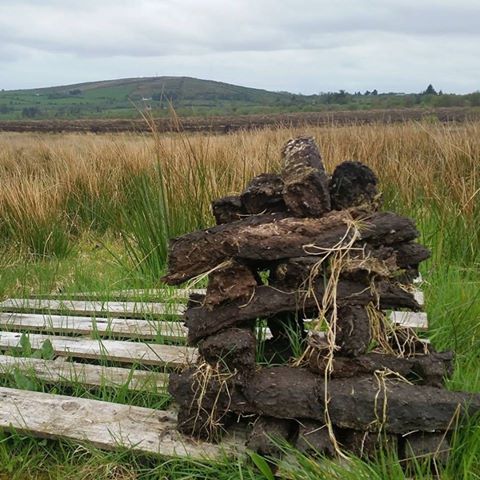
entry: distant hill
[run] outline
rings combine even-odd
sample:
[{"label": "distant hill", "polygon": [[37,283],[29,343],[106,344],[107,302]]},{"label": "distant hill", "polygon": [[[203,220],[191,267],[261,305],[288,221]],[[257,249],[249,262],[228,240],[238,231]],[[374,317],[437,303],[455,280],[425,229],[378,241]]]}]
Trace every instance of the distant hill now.
[{"label": "distant hill", "polygon": [[465,107],[480,106],[480,93],[465,95],[451,95],[437,94],[434,89],[416,94],[378,93],[378,91],[349,93],[342,90],[315,95],[302,95],[244,87],[221,82],[184,77],[163,76],[159,77],[133,78],[92,82],[61,86],[23,90],[0,91],[0,120],[59,119],[93,119],[132,118],[140,117],[142,111],[148,111],[155,117],[168,116],[170,104],[182,116],[241,115],[326,111],[384,109],[428,107]]},{"label": "distant hill", "polygon": [[257,107],[260,111],[265,107],[275,109],[281,106],[288,106],[292,104],[292,99],[295,95],[233,85],[221,82],[184,77],[148,77],[101,81],[54,87],[0,92],[0,118],[47,118],[100,117],[105,118],[138,116],[140,110],[152,110],[157,114],[167,113],[170,104],[189,115],[234,113],[240,109],[244,109],[241,113],[253,113]]}]

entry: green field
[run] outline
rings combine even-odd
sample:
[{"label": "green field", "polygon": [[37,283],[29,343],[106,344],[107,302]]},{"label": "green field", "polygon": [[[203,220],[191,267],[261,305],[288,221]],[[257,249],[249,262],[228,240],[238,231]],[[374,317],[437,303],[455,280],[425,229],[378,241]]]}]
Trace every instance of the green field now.
[{"label": "green field", "polygon": [[137,118],[146,111],[157,117],[167,116],[171,106],[182,116],[198,116],[283,113],[296,112],[385,109],[421,107],[428,108],[453,107],[480,107],[480,92],[465,95],[417,93],[413,94],[379,93],[375,91],[350,93],[343,91],[309,95],[294,94],[287,92],[275,92],[186,77],[152,77],[112,80],[36,89],[0,91],[0,120],[104,118]]},{"label": "green field", "polygon": [[[480,391],[480,123],[446,124],[412,122],[399,125],[381,125],[338,127],[309,127],[305,130],[279,128],[217,136],[199,135],[52,135],[0,134],[0,298],[94,291],[107,300],[113,290],[161,287],[160,277],[165,269],[167,241],[173,236],[211,225],[210,200],[240,191],[255,174],[280,169],[279,150],[288,138],[305,133],[316,136],[328,171],[346,158],[366,162],[380,176],[385,208],[416,218],[422,242],[432,250],[432,256],[422,267],[429,324],[427,336],[438,350],[454,349],[456,356],[456,369],[447,386],[452,390]],[[229,479],[273,479],[271,468],[258,457],[213,463],[145,457],[122,451],[114,453],[60,441],[33,438],[22,433],[0,433],[0,479]],[[311,479],[480,479],[480,424],[478,418],[470,418],[458,426],[452,440],[453,449],[447,465],[430,465],[421,460],[407,468],[392,453],[382,452],[370,462],[353,457],[346,462],[307,458],[288,448],[289,462],[281,467],[288,478]],[[132,393],[117,389],[53,386],[27,375],[17,373],[0,379],[1,386],[81,396],[156,408],[169,404],[169,396],[151,391]],[[31,354],[27,341],[21,354]],[[48,359],[47,349],[39,353]]]}]

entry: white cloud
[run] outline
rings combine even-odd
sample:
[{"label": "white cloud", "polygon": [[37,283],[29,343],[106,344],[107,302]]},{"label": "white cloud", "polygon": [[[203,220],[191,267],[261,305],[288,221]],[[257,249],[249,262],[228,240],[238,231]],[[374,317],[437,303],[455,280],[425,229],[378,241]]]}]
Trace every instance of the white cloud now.
[{"label": "white cloud", "polygon": [[467,0],[425,0],[421,2],[410,0],[340,0],[335,2],[319,0],[158,0],[0,0],[0,88],[29,87],[126,76],[147,76],[153,74],[179,74],[211,78],[266,88],[308,92],[340,89],[418,90],[430,82],[445,90],[465,91],[479,89],[480,61],[477,53],[480,46],[480,3]]}]

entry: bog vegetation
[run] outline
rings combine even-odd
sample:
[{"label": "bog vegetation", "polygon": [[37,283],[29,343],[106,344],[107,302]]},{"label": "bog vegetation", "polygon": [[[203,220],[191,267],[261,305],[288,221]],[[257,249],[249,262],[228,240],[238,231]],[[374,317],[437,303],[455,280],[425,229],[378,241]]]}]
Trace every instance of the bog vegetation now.
[{"label": "bog vegetation", "polygon": [[[438,349],[454,349],[457,354],[456,372],[448,386],[454,388],[480,392],[480,123],[444,125],[433,123],[404,124],[293,129],[281,128],[216,136],[176,134],[123,135],[52,135],[0,134],[0,292],[2,296],[150,287],[159,286],[165,263],[167,244],[170,237],[211,225],[210,200],[240,191],[248,180],[261,172],[278,170],[280,164],[279,151],[289,137],[305,133],[316,137],[329,172],[344,159],[355,159],[366,163],[379,175],[386,207],[414,217],[422,234],[421,241],[432,249],[433,255],[424,268],[426,300],[430,323],[429,337]],[[21,479],[36,475],[47,463],[53,478],[126,478],[174,476],[264,478],[249,467],[226,463],[218,466],[173,462],[161,466],[125,455],[102,454],[96,451],[82,451],[81,457],[73,455],[74,447],[42,444],[31,440],[5,438],[0,440],[0,478],[10,470],[22,473]],[[477,478],[480,474],[480,428],[473,418],[457,435],[451,460],[442,473],[443,478]],[[358,462],[353,478],[403,478],[403,473],[394,458],[379,458],[375,464]],[[304,472],[302,478],[350,478],[348,470],[336,472],[337,465],[324,472],[319,465],[297,457]],[[418,465],[417,478],[429,478],[428,468]],[[27,454],[33,459],[27,463],[19,461]]]},{"label": "bog vegetation", "polygon": [[[44,257],[66,257],[82,236],[125,240],[140,269],[157,277],[165,258],[165,247],[169,237],[211,225],[213,220],[210,210],[211,199],[242,190],[248,179],[263,171],[275,171],[279,166],[278,152],[286,139],[300,131],[279,128],[248,133],[242,132],[225,136],[149,135],[144,137],[132,135],[105,136],[87,135],[60,135],[44,136],[4,134],[0,137],[0,239],[4,246],[40,259]],[[380,175],[386,205],[416,217],[428,243],[434,246],[435,257],[466,263],[475,261],[480,243],[479,190],[480,122],[458,126],[417,124],[308,128],[308,132],[316,137],[329,170],[345,158],[360,159]]]}]

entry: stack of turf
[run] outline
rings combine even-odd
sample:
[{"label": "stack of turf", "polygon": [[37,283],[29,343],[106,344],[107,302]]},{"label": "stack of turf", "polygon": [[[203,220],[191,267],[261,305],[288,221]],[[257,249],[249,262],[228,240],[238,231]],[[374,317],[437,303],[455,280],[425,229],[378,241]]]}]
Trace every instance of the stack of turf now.
[{"label": "stack of turf", "polygon": [[[341,448],[360,454],[370,454],[381,441],[399,449],[400,454],[415,455],[448,450],[448,433],[456,424],[455,414],[480,410],[480,395],[449,392],[443,386],[444,377],[451,373],[452,354],[435,352],[411,330],[393,325],[384,312],[393,309],[419,310],[410,282],[418,275],[418,264],[430,255],[427,249],[414,241],[419,236],[412,220],[390,212],[381,212],[375,174],[359,162],[344,162],[328,177],[313,138],[291,139],[282,150],[284,163],[281,174],[263,174],[254,178],[240,196],[228,196],[212,203],[217,226],[172,240],[166,282],[174,285],[208,274],[207,295],[192,297],[184,316],[190,345],[198,346],[200,361],[181,373],[171,375],[169,389],[179,407],[178,429],[188,435],[218,439],[229,423],[245,417],[253,424],[248,447],[264,454],[274,454],[277,446],[270,438],[280,435],[301,450],[333,454]],[[267,325],[270,338],[260,342],[259,333]]]}]

